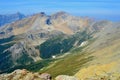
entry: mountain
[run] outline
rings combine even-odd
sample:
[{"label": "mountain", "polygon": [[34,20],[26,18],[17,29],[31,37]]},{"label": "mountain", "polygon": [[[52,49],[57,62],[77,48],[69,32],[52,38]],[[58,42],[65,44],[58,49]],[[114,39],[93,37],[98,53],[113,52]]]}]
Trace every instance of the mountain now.
[{"label": "mountain", "polygon": [[67,34],[72,34],[76,32],[81,28],[84,28],[88,26],[88,24],[93,20],[91,20],[88,18],[84,18],[76,17],[72,16],[67,13],[63,12],[59,12],[55,14],[54,14],[50,16],[49,16],[44,13],[39,13],[32,16],[28,18],[26,18],[23,20],[17,21],[17,22],[6,25],[4,26],[6,27],[1,28],[0,34],[1,32],[2,36],[1,34],[2,39],[4,37],[8,37],[12,35],[16,35],[25,34],[23,33],[29,34],[34,32],[35,35],[35,33],[38,34],[35,32],[42,32],[47,34],[47,33],[55,31],[57,32],[61,32]]},{"label": "mountain", "polygon": [[41,71],[40,69],[41,72],[46,72],[52,74],[53,74],[54,77],[61,74],[73,75],[80,79],[81,80],[97,80],[101,79],[106,80],[119,80],[120,70],[119,71],[120,64],[119,66],[120,56],[119,57],[120,48],[119,50],[120,44],[119,45],[120,37],[120,23],[118,22],[113,22],[115,23],[108,21],[99,21],[101,22],[96,22],[94,25],[102,27],[101,30],[98,31],[93,33],[91,36],[93,37],[87,40],[88,41],[87,45],[83,46],[79,46],[74,48],[70,51],[66,53],[66,55],[59,57],[59,60],[57,60],[52,63],[48,66],[44,67]]},{"label": "mountain", "polygon": [[18,12],[14,14],[12,14],[0,15],[0,26],[2,26],[9,23],[19,20],[23,19],[24,17],[25,19],[25,15]]},{"label": "mountain", "polygon": [[22,69],[24,68],[31,71],[39,71],[42,73],[46,72],[51,74],[54,78],[59,75],[71,75],[84,80],[88,80],[97,75],[100,76],[103,74],[106,75],[109,73],[113,74],[117,72],[119,73],[119,57],[120,59],[119,54],[120,50],[119,49],[120,45],[119,43],[120,39],[119,34],[120,36],[120,23],[118,22],[114,22],[103,20],[99,21],[88,17],[79,17],[73,16],[68,13],[64,12],[58,12],[54,14],[50,15],[48,15],[43,12],[41,12],[25,18],[21,20],[19,20],[1,27],[0,30],[0,71],[1,73],[6,72],[10,72],[16,69]]},{"label": "mountain", "polygon": [[[40,13],[34,14],[34,15],[12,23],[6,25],[0,28],[0,45],[1,49],[0,56],[1,57],[0,62],[1,66],[0,67],[1,72],[6,71],[10,68],[14,68],[16,66],[23,65],[27,65],[35,62],[40,60],[45,57],[44,56],[42,57],[42,54],[46,54],[43,50],[46,50],[46,52],[49,48],[51,46],[48,46],[48,48],[44,49],[44,42],[46,43],[48,41],[45,41],[59,36],[61,35],[63,35],[67,38],[65,39],[72,40],[72,37],[67,37],[73,35],[78,32],[82,33],[88,25],[89,24],[91,24],[92,20],[88,18],[76,17],[73,16],[65,12],[59,12],[49,16],[50,15],[47,15],[43,12]],[[63,39],[61,42],[64,47],[59,48],[54,54],[59,54],[61,53],[60,51],[61,49],[65,49],[62,53],[63,53],[69,51],[72,47],[75,42],[75,40],[72,41],[71,47],[70,47],[67,49],[64,48],[68,46],[69,46],[66,42],[67,40],[64,40],[64,36]],[[50,55],[44,58],[50,58],[52,56],[52,52],[54,52],[54,50],[48,54]],[[60,43],[55,43],[54,47]],[[63,45],[67,44],[66,45],[66,46]],[[42,46],[42,47],[39,46],[43,45]],[[69,22],[70,21],[72,22]],[[89,33],[89,30],[88,31]],[[49,41],[48,42],[49,44]]]},{"label": "mountain", "polygon": [[[80,77],[78,78],[82,78],[84,79],[90,77],[92,78],[93,76],[97,75],[102,77],[102,75],[108,75],[105,77],[112,76],[114,74],[116,74],[116,76],[119,76],[120,70],[119,71],[120,64],[119,66],[120,56],[119,57],[120,48],[119,50],[120,44],[119,45],[120,37],[120,23],[108,23],[110,24],[105,26],[107,27],[105,28],[98,33],[96,34],[95,35],[96,40],[90,45],[84,49],[86,50],[84,51],[91,53],[91,56],[94,56],[95,60],[94,58],[90,63],[88,67],[81,69],[78,73],[77,71],[76,76]],[[119,80],[119,78],[117,77],[115,77],[111,80],[117,80],[117,79]],[[84,74],[84,73],[87,73],[85,77]]]}]

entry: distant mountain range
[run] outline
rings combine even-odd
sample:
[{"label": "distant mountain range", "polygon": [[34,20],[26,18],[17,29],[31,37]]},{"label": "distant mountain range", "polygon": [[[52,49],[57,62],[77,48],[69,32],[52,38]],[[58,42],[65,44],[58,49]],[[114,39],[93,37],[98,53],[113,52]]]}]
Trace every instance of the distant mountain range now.
[{"label": "distant mountain range", "polygon": [[[117,71],[120,72],[119,68],[120,56],[119,57],[120,48],[119,50],[120,44],[119,45],[120,37],[120,23],[118,22],[113,22],[104,20],[98,21],[100,20],[94,20],[93,18],[85,17],[77,17],[65,12],[58,12],[54,14],[50,15],[47,15],[43,12],[41,12],[28,17],[22,16],[24,15],[19,16],[19,20],[13,20],[15,21],[0,27],[0,73],[6,72],[10,72],[14,70],[19,68],[20,69],[25,68],[29,70],[34,71],[47,72],[51,74],[55,77],[60,74],[66,74],[73,75],[79,78],[80,79],[87,80],[88,78],[87,76],[92,77],[90,76],[99,75],[105,72],[113,72]],[[96,69],[98,71],[96,74]]]},{"label": "distant mountain range", "polygon": [[20,20],[26,17],[25,16],[25,15],[21,13],[17,12],[18,13],[12,14],[0,15],[0,26],[2,26],[9,23],[19,20]]}]

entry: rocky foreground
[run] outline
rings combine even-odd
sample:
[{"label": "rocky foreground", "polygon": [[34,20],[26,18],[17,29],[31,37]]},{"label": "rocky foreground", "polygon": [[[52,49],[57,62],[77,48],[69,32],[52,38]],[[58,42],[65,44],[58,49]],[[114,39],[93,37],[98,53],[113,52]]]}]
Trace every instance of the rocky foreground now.
[{"label": "rocky foreground", "polygon": [[51,75],[47,73],[42,73],[42,74],[37,72],[35,73],[28,71],[25,69],[21,69],[23,70],[17,69],[19,70],[15,70],[14,72],[7,74],[1,74],[0,76],[0,80],[116,80],[120,80],[120,73],[105,73],[101,75],[96,75],[88,78],[82,79],[76,78],[79,76],[73,76],[63,75],[59,75],[54,79],[53,79]]},{"label": "rocky foreground", "polygon": [[[51,78],[51,76],[50,75],[46,73],[47,74],[43,73],[45,74],[35,73],[33,73],[28,71],[24,69],[22,70],[16,70],[13,72],[9,74],[1,74],[0,76],[0,80],[50,80]],[[43,76],[44,76],[44,77],[43,78]]]},{"label": "rocky foreground", "polygon": [[[34,73],[26,70],[27,69],[19,70],[20,69],[14,71],[14,72],[7,74],[1,74],[0,76],[0,80],[53,80],[51,75],[47,73],[41,73],[43,74],[39,73],[36,73],[38,72]],[[72,76],[62,75],[60,75],[56,77],[55,80],[78,80],[78,79]]]}]

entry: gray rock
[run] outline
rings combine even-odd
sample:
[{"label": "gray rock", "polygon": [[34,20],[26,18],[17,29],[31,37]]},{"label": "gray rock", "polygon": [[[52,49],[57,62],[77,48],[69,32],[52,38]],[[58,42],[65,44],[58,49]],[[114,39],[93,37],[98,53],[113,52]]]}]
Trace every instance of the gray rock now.
[{"label": "gray rock", "polygon": [[[0,80],[47,80],[47,79],[42,79],[39,77],[39,73],[33,73],[24,69],[23,70],[20,70],[20,69],[16,70],[11,73],[8,74],[0,74]],[[48,80],[50,80],[48,79]]]},{"label": "gray rock", "polygon": [[56,77],[55,80],[77,80],[79,79],[73,76],[64,75],[60,75]]},{"label": "gray rock", "polygon": [[39,77],[46,80],[52,80],[52,76],[50,74],[46,73],[42,73]]}]

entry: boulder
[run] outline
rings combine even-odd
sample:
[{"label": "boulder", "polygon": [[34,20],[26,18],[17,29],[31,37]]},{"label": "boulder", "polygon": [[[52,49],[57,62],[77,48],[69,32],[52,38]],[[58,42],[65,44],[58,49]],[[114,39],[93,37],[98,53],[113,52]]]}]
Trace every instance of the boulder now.
[{"label": "boulder", "polygon": [[77,78],[73,76],[64,75],[60,75],[56,77],[55,80],[79,80]]},{"label": "boulder", "polygon": [[39,77],[46,80],[51,80],[52,78],[52,76],[50,74],[46,73],[42,73]]}]

